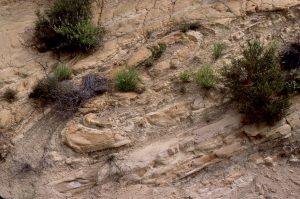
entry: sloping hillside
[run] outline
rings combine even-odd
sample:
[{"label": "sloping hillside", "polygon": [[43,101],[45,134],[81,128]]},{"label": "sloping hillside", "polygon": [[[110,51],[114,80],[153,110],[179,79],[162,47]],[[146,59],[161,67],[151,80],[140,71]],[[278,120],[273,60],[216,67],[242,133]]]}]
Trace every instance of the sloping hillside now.
[{"label": "sloping hillside", "polygon": [[[32,40],[37,9],[46,9],[51,2],[47,1],[26,1],[16,0],[0,2],[0,94],[4,93],[7,88],[12,88],[17,91],[17,100],[12,103],[0,100],[0,198],[11,199],[46,199],[74,198],[133,199],[197,199],[284,198],[297,199],[300,195],[300,133],[299,97],[294,97],[290,108],[286,117],[272,126],[243,125],[235,104],[230,99],[221,82],[214,88],[207,91],[201,88],[193,81],[184,83],[179,79],[183,71],[197,71],[204,64],[211,63],[213,68],[217,71],[241,54],[240,47],[250,39],[259,39],[266,42],[276,39],[282,45],[296,38],[300,33],[300,0],[294,0],[135,0],[97,0],[93,5],[93,21],[104,26],[106,30],[103,45],[91,55],[43,53],[37,51]],[[44,107],[27,98],[36,82],[51,71],[51,65],[58,62],[68,63],[74,71],[74,81],[80,81],[83,76],[92,72],[111,79],[119,69],[125,65],[135,66],[139,74],[138,92],[123,93],[113,89],[103,95],[94,97],[70,118],[63,118],[49,107]],[[142,64],[151,56],[151,49],[161,43],[166,44],[166,49],[158,59],[154,60],[151,67],[146,67]],[[213,61],[213,46],[217,43],[224,43],[226,48],[221,58]],[[194,24],[194,27],[182,32],[184,24]]]}]

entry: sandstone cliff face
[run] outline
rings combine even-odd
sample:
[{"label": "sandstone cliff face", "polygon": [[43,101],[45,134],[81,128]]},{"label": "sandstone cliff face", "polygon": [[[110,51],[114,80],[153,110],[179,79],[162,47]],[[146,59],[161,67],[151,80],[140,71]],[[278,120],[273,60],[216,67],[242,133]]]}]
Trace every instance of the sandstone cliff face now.
[{"label": "sandstone cliff face", "polygon": [[[18,101],[11,103],[0,100],[0,159],[6,160],[0,163],[0,196],[4,198],[77,198],[96,198],[111,199],[144,198],[148,199],[161,198],[298,198],[300,194],[299,143],[300,139],[299,132],[300,120],[299,109],[300,98],[295,98],[286,118],[271,127],[267,126],[243,126],[240,122],[241,115],[237,113],[221,85],[207,92],[200,89],[192,82],[184,84],[179,81],[179,74],[184,70],[195,71],[203,64],[211,62],[213,44],[219,41],[228,45],[225,55],[213,64],[216,70],[231,62],[230,59],[239,55],[239,46],[251,38],[258,38],[264,41],[269,41],[275,38],[281,41],[288,41],[300,34],[299,22],[300,14],[299,0],[240,0],[217,1],[209,0],[119,0],[114,1],[98,0],[93,4],[94,22],[103,24],[107,31],[103,45],[100,49],[88,56],[73,57],[66,55],[57,56],[50,53],[38,53],[31,45],[36,9],[48,7],[49,1],[23,1],[4,1],[0,3],[0,94],[7,88],[13,88],[18,91]],[[49,108],[43,108],[28,99],[28,94],[35,82],[49,72],[50,67],[45,71],[42,66],[50,66],[58,60],[68,62],[76,72],[75,80],[80,80],[82,76],[90,72],[95,72],[110,78],[119,67],[126,64],[137,67],[140,74],[140,93],[127,93],[109,92],[102,96],[95,97],[85,104],[73,118],[64,120]],[[150,69],[138,66],[151,56],[150,47],[159,43],[166,43],[167,49],[162,56]],[[184,33],[179,31],[180,24],[193,22],[200,24],[198,28]]]}]

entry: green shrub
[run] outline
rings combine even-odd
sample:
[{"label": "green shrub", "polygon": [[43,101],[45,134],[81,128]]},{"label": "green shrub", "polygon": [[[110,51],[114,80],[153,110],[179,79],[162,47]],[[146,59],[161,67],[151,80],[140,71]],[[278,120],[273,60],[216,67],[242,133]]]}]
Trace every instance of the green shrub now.
[{"label": "green shrub", "polygon": [[183,82],[189,82],[191,77],[190,78],[190,73],[187,71],[183,71],[185,72],[180,73],[180,80]]},{"label": "green shrub", "polygon": [[201,87],[206,89],[210,89],[210,88],[214,87],[217,82],[217,78],[215,73],[214,71],[209,64],[205,64],[197,71],[195,79],[197,84]]},{"label": "green shrub", "polygon": [[223,52],[225,49],[225,44],[221,43],[216,43],[215,45],[214,43],[213,52],[213,59],[216,60],[222,57],[223,56]]},{"label": "green shrub", "polygon": [[17,92],[14,90],[10,88],[6,89],[3,95],[3,99],[4,99],[8,102],[10,103],[16,100],[17,96]]},{"label": "green shrub", "polygon": [[61,81],[71,79],[72,73],[72,69],[66,65],[57,65],[54,69],[54,73],[58,80]]},{"label": "green shrub", "polygon": [[247,46],[243,49],[242,58],[233,60],[231,66],[226,66],[223,73],[225,86],[230,90],[233,98],[238,104],[239,110],[246,115],[245,121],[249,123],[264,122],[272,123],[282,118],[289,106],[288,95],[284,94],[285,84],[283,73],[277,62],[276,51],[276,45],[265,46],[258,41],[251,42],[248,42]]},{"label": "green shrub", "polygon": [[101,36],[103,33],[103,28],[101,27],[96,27],[93,25],[88,21],[81,21],[74,25],[64,26],[61,27],[56,29],[56,32],[66,39],[66,41],[60,45],[60,48],[69,48],[80,49],[86,51],[87,51],[94,48],[99,44],[101,40]]},{"label": "green shrub", "polygon": [[52,6],[47,10],[43,13],[37,11],[37,18],[35,30],[35,35],[39,42],[41,42],[48,51],[48,49],[59,50],[66,50],[75,51],[79,50],[84,51],[90,50],[98,45],[101,39],[104,32],[103,28],[94,26],[91,21],[92,14],[91,11],[91,4],[92,0],[55,0]]},{"label": "green shrub", "polygon": [[136,70],[132,68],[128,68],[126,67],[117,72],[117,73],[115,77],[116,85],[118,89],[119,90],[124,92],[133,91],[136,89],[138,81],[138,74]]}]

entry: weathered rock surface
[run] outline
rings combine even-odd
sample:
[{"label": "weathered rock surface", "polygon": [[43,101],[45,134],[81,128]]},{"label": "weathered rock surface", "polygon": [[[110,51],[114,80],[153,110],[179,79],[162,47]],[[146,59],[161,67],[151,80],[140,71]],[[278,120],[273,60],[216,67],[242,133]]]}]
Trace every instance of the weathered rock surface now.
[{"label": "weathered rock surface", "polygon": [[67,126],[63,131],[63,133],[65,137],[65,143],[78,152],[89,152],[106,149],[112,148],[116,148],[130,143],[130,140],[124,136],[123,136],[121,132],[116,131],[109,129],[105,129],[101,130],[89,128],[79,124],[76,124],[72,123],[67,125]]},{"label": "weathered rock surface", "polygon": [[163,126],[173,126],[182,119],[186,119],[190,114],[190,103],[188,102],[182,102],[184,103],[180,103],[167,106],[156,112],[153,112],[146,115],[146,117],[149,122],[150,123],[154,125]]},{"label": "weathered rock surface", "polygon": [[274,138],[278,137],[282,137],[290,135],[292,129],[291,126],[284,121],[280,121],[282,122],[277,122],[279,123],[274,126],[270,126],[265,124],[258,125],[248,125],[243,127],[243,131],[250,137],[254,137],[259,136],[264,138],[268,138],[270,137]]},{"label": "weathered rock surface", "polygon": [[142,63],[152,55],[152,53],[149,49],[145,47],[142,47],[139,49],[131,55],[131,56],[127,61],[127,65],[132,66],[137,66]]},{"label": "weathered rock surface", "polygon": [[[186,71],[193,73],[203,64],[212,62],[212,47],[217,42],[224,42],[227,46],[223,57],[212,63],[217,71],[232,59],[240,55],[240,47],[250,38],[258,38],[266,42],[276,38],[288,41],[299,34],[299,0],[248,0],[215,1],[211,0],[159,0],[97,1],[93,4],[94,22],[103,24],[107,31],[102,47],[88,56],[80,55],[73,57],[62,55],[58,57],[49,53],[38,53],[30,48],[28,42],[33,33],[36,8],[46,8],[49,1],[40,0],[18,1],[7,0],[0,3],[0,94],[8,87],[15,88],[18,92],[18,101],[11,104],[0,100],[0,146],[0,153],[4,152],[5,162],[0,162],[0,196],[6,198],[20,198],[32,192],[37,199],[51,198],[55,199],[70,198],[137,199],[228,198],[236,199],[245,198],[299,198],[300,169],[297,165],[300,159],[299,146],[299,98],[293,99],[293,104],[285,119],[273,126],[242,126],[239,113],[228,109],[236,109],[230,104],[221,84],[209,91],[202,90],[192,81],[188,83],[181,83],[179,77],[181,72]],[[66,124],[58,118],[49,120],[47,111],[28,101],[27,95],[37,80],[43,77],[45,72],[51,72],[51,64],[58,62],[67,61],[75,71],[74,77],[77,82],[85,74],[96,71],[109,78],[124,64],[135,66],[139,72],[141,92],[133,93],[119,93],[114,91],[92,99],[79,110]],[[167,49],[151,68],[145,68],[139,64],[146,60],[151,54],[150,48],[160,43],[166,43]],[[184,33],[179,31],[181,23],[195,23],[199,26]],[[48,66],[45,71],[41,65]],[[125,145],[131,146],[118,148]]]}]

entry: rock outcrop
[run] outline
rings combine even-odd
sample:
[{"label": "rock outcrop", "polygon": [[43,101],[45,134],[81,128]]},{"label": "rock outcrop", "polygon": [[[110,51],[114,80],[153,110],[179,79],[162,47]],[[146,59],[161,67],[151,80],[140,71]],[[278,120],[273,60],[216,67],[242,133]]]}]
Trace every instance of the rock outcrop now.
[{"label": "rock outcrop", "polygon": [[[4,198],[19,198],[34,193],[36,199],[52,198],[57,199],[68,198],[73,199],[94,198],[143,199],[222,198],[299,198],[300,170],[298,164],[300,159],[299,136],[300,118],[299,109],[300,99],[296,97],[292,101],[293,106],[289,110],[287,116],[273,126],[263,124],[245,126],[221,83],[209,91],[201,89],[192,81],[186,83],[180,82],[180,74],[185,71],[189,72],[193,81],[193,75],[203,64],[211,63],[216,72],[240,55],[240,47],[250,38],[256,38],[266,42],[276,39],[280,41],[288,41],[300,34],[299,0],[228,0],[224,1],[206,0],[121,0],[110,1],[98,0],[93,4],[94,22],[103,25],[107,31],[101,47],[87,56],[81,55],[74,57],[63,54],[59,56],[49,53],[39,53],[32,48],[30,40],[33,36],[36,9],[48,7],[49,1],[42,0],[14,1],[6,0],[0,3],[0,95],[9,87],[18,91],[18,101],[10,103],[0,99],[0,195]],[[84,75],[96,71],[103,76],[111,78],[119,68],[127,64],[136,68],[139,74],[139,87],[135,93],[121,93],[113,90],[101,96],[96,96],[88,102],[71,118],[63,120],[47,108],[28,100],[28,94],[35,83],[47,73],[51,73],[52,65],[57,62],[67,62],[75,72],[73,81],[80,81]],[[161,43],[166,44],[167,48],[160,58],[154,61],[152,67],[144,67],[142,63],[152,55],[150,48]],[[227,45],[222,58],[212,61],[212,48],[217,41]],[[180,30],[181,25],[187,23],[195,26],[185,32]]]},{"label": "rock outcrop", "polygon": [[65,138],[65,143],[78,152],[89,152],[119,147],[130,143],[130,140],[124,136],[122,132],[116,131],[109,129],[104,129],[102,130],[89,128],[84,126],[80,124],[73,123],[69,123],[62,132]]}]

